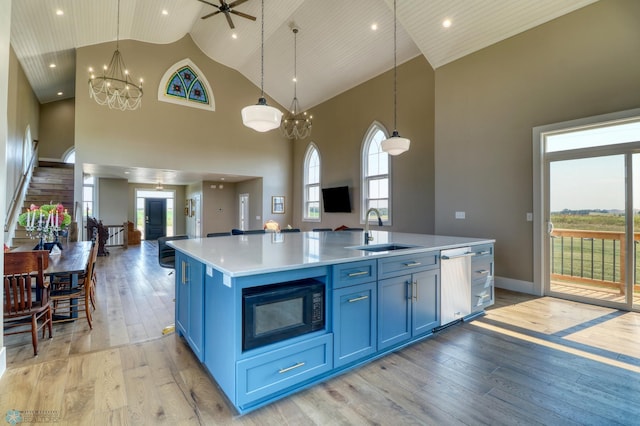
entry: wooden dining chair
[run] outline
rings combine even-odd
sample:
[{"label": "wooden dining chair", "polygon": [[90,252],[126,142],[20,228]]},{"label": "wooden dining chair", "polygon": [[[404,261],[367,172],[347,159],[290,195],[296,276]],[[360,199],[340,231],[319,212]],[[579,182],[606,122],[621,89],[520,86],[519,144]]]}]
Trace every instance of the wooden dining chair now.
[{"label": "wooden dining chair", "polygon": [[[49,297],[49,282],[45,281],[44,270],[48,267],[49,251],[30,251],[26,252],[12,252],[4,253],[4,313],[3,317],[4,335],[10,335],[31,332],[35,357],[38,353],[38,332],[41,328],[43,337],[47,328],[51,339],[52,335],[52,314]],[[31,285],[35,279],[35,287]]]},{"label": "wooden dining chair", "polygon": [[[53,323],[67,322],[76,320],[83,315],[86,319],[91,330],[92,328],[92,309],[95,310],[95,302],[94,269],[98,252],[98,244],[93,243],[91,247],[91,251],[84,271],[78,275],[77,284],[74,284],[70,276],[57,276],[53,278],[50,296],[53,306]],[[59,312],[63,311],[64,315]]]}]

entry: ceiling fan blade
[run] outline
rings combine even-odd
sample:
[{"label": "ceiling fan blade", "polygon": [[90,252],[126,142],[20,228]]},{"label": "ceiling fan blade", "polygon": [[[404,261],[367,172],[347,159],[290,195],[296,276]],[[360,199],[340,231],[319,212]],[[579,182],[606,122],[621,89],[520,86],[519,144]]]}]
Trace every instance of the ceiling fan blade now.
[{"label": "ceiling fan blade", "polygon": [[219,8],[219,6],[204,0],[197,0],[199,1],[206,4],[214,7]]},{"label": "ceiling fan blade", "polygon": [[201,18],[202,19],[206,19],[217,14],[221,13],[221,11],[217,11],[206,15]]},{"label": "ceiling fan blade", "polygon": [[240,12],[232,10],[229,12],[234,14],[250,20],[255,21],[256,19],[256,17]]},{"label": "ceiling fan blade", "polygon": [[229,25],[231,29],[234,29],[235,27],[232,21],[231,17],[229,13],[225,13],[225,16]]},{"label": "ceiling fan blade", "polygon": [[233,2],[228,4],[229,7],[232,8],[239,5],[244,3],[249,0],[237,0]]}]

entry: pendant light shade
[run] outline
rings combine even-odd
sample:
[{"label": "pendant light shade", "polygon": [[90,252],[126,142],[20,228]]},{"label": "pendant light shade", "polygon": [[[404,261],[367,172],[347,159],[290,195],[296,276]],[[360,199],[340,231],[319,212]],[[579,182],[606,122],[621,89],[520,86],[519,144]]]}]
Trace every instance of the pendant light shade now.
[{"label": "pendant light shade", "polygon": [[265,132],[276,128],[280,126],[282,116],[282,112],[276,108],[267,105],[265,98],[261,97],[256,105],[252,105],[245,107],[241,110],[242,119],[244,125],[258,132]]},{"label": "pendant light shade", "polygon": [[401,154],[409,150],[410,146],[410,140],[406,138],[401,137],[398,132],[394,130],[392,136],[381,143],[382,150],[393,156]]},{"label": "pendant light shade", "polygon": [[391,137],[385,140],[381,144],[382,150],[390,155],[396,156],[409,150],[410,144],[410,140],[400,136],[397,130],[397,30],[396,7],[396,0],[394,0],[394,88],[393,86],[394,94],[394,129]]},{"label": "pendant light shade", "polygon": [[279,127],[282,119],[282,112],[274,107],[268,106],[264,94],[264,6],[264,0],[262,0],[261,33],[261,95],[256,105],[252,105],[245,107],[241,110],[241,114],[244,125],[259,132],[265,132]]}]

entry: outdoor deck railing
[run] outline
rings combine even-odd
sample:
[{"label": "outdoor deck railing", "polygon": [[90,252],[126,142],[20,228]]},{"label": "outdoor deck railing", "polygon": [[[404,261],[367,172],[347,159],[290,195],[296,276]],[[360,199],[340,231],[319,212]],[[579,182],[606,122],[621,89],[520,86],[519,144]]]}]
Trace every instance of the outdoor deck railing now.
[{"label": "outdoor deck railing", "polygon": [[[624,232],[559,229],[554,229],[551,235],[551,275],[552,279],[590,284],[619,289],[622,295],[624,291],[624,279],[626,272],[626,236]],[[635,291],[640,291],[638,268],[640,263],[638,245],[640,241],[640,233],[634,233],[634,257],[636,266],[633,275]]]}]

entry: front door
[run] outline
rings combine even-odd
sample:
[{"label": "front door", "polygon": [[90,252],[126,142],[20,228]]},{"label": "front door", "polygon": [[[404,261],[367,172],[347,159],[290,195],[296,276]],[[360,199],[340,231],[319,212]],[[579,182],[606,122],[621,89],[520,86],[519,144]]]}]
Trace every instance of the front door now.
[{"label": "front door", "polygon": [[145,198],[145,240],[155,240],[158,238],[166,235],[166,199],[162,198]]}]

